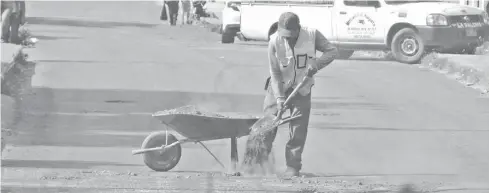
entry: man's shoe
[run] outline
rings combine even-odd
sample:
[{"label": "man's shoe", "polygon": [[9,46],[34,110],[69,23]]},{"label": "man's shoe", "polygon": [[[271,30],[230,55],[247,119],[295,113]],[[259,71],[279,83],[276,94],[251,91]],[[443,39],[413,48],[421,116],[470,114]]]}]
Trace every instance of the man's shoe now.
[{"label": "man's shoe", "polygon": [[287,167],[286,171],[284,172],[284,176],[287,177],[298,177],[300,173],[299,174],[299,170],[296,169],[291,167]]}]

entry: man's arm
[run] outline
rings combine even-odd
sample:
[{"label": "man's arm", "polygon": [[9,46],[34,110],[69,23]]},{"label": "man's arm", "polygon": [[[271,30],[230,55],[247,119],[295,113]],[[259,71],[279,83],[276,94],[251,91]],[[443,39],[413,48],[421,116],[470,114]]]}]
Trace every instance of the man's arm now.
[{"label": "man's arm", "polygon": [[271,78],[270,85],[271,86],[274,93],[274,95],[277,99],[285,99],[285,93],[283,88],[283,84],[282,80],[283,80],[282,74],[280,69],[280,65],[277,58],[275,53],[276,53],[275,45],[273,40],[269,41],[268,51],[269,65]]},{"label": "man's arm", "polygon": [[318,51],[322,52],[322,54],[316,61],[317,67],[318,67],[317,71],[327,66],[334,60],[338,53],[338,52],[337,48],[326,39],[322,33],[317,30],[316,29],[315,42],[315,49]]}]

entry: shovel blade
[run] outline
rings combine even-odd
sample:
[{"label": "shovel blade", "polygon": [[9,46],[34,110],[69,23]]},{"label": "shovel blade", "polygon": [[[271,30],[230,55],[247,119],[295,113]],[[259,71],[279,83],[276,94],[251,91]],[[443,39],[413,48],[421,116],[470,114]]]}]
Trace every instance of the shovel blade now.
[{"label": "shovel blade", "polygon": [[257,133],[265,133],[271,131],[279,125],[280,121],[280,120],[275,119],[278,117],[268,114],[270,115],[266,115],[262,118],[255,122],[252,126],[250,130],[250,133],[256,134]]}]

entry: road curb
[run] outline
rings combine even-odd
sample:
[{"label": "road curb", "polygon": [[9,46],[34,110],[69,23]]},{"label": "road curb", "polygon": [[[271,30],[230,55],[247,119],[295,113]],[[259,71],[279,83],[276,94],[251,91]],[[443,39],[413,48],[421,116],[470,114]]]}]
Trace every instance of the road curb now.
[{"label": "road curb", "polygon": [[427,68],[434,71],[444,74],[449,77],[454,79],[467,86],[480,90],[483,95],[489,93],[489,63],[486,62],[489,61],[489,55],[463,55],[445,54],[431,53],[424,58],[418,67]]}]

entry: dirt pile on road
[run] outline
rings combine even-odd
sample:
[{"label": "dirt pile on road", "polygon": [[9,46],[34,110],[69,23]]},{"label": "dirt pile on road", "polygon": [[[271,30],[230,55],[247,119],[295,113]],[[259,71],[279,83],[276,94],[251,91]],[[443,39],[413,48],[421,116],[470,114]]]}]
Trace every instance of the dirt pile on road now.
[{"label": "dirt pile on road", "polygon": [[437,53],[432,53],[424,57],[419,67],[422,68],[426,68],[439,73],[444,74],[450,78],[456,80],[461,83],[465,85],[481,91],[482,94],[489,93],[489,66],[487,66],[486,62],[489,58],[488,59],[489,55],[480,55],[476,56],[472,55],[441,54]]},{"label": "dirt pile on road", "polygon": [[484,44],[477,48],[475,54],[478,55],[489,55],[489,42],[485,42]]}]

